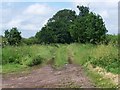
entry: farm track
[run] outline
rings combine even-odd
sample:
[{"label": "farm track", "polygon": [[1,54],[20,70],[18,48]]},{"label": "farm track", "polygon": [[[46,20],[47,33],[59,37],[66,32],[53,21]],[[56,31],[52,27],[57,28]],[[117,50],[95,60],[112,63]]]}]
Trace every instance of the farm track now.
[{"label": "farm track", "polygon": [[50,87],[48,88],[67,87],[72,87],[70,88],[79,87],[93,87],[93,85],[90,81],[88,77],[84,74],[84,71],[82,67],[72,64],[67,64],[69,65],[65,65],[62,69],[58,70],[55,69],[50,65],[45,66],[39,69],[34,70],[32,71],[27,75],[16,76],[14,75],[10,77],[8,76],[3,78],[3,88],[31,88],[35,87],[40,88],[45,88]]},{"label": "farm track", "polygon": [[73,58],[71,50],[70,51],[68,47],[67,50],[68,48],[68,64],[67,64],[60,69],[57,69],[53,68],[54,59],[51,59],[50,62],[47,63],[48,65],[40,67],[41,68],[37,68],[32,70],[28,73],[27,74],[15,75],[16,74],[4,76],[2,81],[3,85],[3,88],[77,88],[94,87],[94,85],[86,75],[85,76],[84,70],[81,66],[73,64]]}]

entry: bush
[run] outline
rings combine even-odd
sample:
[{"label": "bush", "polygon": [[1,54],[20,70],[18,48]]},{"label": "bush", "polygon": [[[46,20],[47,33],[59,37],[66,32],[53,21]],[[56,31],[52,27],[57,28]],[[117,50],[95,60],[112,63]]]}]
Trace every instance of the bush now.
[{"label": "bush", "polygon": [[25,65],[30,66],[31,67],[42,63],[43,57],[42,59],[40,55],[38,55],[32,58],[27,58],[26,62],[25,60]]}]

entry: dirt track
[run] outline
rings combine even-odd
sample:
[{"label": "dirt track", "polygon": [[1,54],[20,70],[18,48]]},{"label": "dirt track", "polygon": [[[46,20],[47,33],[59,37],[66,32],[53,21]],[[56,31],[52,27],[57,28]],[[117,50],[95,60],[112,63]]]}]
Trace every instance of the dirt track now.
[{"label": "dirt track", "polygon": [[47,65],[40,68],[35,69],[31,71],[29,72],[31,73],[24,75],[20,75],[22,76],[18,75],[18,76],[16,75],[9,76],[8,74],[7,78],[5,75],[3,78],[3,88],[35,88],[33,87],[40,88],[56,88],[61,87],[65,88],[65,87],[67,88],[72,87],[70,88],[88,87],[92,87],[94,86],[89,79],[84,73],[84,71],[82,67],[72,64],[67,64],[69,65],[65,65],[62,69],[58,70],[54,69],[51,65]]}]

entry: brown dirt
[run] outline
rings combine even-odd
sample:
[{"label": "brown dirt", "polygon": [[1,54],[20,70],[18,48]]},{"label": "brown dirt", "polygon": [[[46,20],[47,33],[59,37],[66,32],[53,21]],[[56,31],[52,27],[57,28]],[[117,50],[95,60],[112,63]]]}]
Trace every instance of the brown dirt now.
[{"label": "brown dirt", "polygon": [[35,69],[31,70],[28,74],[14,75],[10,75],[4,76],[2,81],[3,85],[3,88],[35,88],[33,87],[40,88],[57,88],[61,87],[62,88],[66,88],[64,87],[69,88],[69,87],[71,88],[88,87],[92,87],[94,86],[90,81],[88,77],[84,74],[84,69],[82,67],[72,64],[69,64],[65,65],[62,69],[58,70],[54,69],[51,65],[47,65],[40,68]]}]

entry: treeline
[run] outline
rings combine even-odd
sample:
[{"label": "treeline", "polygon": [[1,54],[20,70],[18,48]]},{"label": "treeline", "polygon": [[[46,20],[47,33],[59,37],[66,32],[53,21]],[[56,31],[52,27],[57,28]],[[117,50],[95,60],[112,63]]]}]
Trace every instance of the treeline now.
[{"label": "treeline", "polygon": [[67,9],[61,10],[56,13],[53,17],[48,20],[47,24],[43,27],[42,27],[40,31],[36,33],[37,34],[33,37],[31,37],[28,39],[22,38],[21,36],[21,32],[19,32],[17,28],[13,28],[9,30],[6,30],[5,33],[4,37],[2,37],[3,39],[3,44],[15,45],[19,45],[24,43],[28,45],[35,44],[42,44],[59,43],[68,43],[68,44],[76,42],[81,43],[86,43],[99,44],[103,44],[101,43],[108,44],[109,42],[116,43],[117,45],[118,37],[115,35],[107,35],[107,30],[104,23],[102,18],[101,16],[96,14],[92,12],[90,12],[89,7],[81,6],[77,6],[78,10],[79,10],[79,14],[77,15],[75,11]]}]

